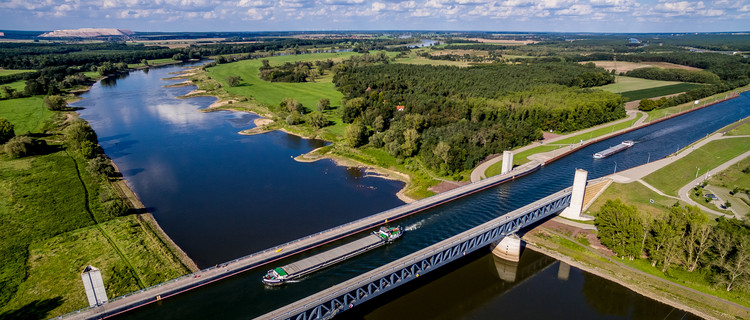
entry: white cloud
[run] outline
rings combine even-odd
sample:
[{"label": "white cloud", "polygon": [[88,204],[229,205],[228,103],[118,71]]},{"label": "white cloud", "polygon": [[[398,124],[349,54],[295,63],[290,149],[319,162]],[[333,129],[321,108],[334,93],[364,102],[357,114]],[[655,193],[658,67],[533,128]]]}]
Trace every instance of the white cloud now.
[{"label": "white cloud", "polygon": [[257,8],[250,8],[245,12],[246,20],[263,20],[268,18],[271,14],[271,10],[267,9]]},{"label": "white cloud", "polygon": [[590,5],[578,4],[574,4],[568,8],[564,9],[558,11],[557,14],[562,15],[588,15],[592,13],[593,11],[591,6]]}]

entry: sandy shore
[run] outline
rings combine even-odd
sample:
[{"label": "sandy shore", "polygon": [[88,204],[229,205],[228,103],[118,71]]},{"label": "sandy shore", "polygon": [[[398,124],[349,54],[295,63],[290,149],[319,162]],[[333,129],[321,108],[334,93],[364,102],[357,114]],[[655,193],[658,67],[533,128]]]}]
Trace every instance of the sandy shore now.
[{"label": "sandy shore", "polygon": [[[366,176],[371,176],[391,180],[400,181],[405,183],[404,187],[397,192],[396,195],[399,199],[406,203],[410,203],[417,200],[409,197],[404,193],[410,181],[410,177],[408,175],[392,170],[380,167],[377,167],[361,163],[354,160],[338,156],[326,154],[324,155],[315,155],[315,153],[319,148],[294,158],[296,161],[303,162],[313,162],[324,159],[329,159],[339,166],[359,168],[364,170]],[[283,131],[289,134],[294,134],[284,130]]]}]

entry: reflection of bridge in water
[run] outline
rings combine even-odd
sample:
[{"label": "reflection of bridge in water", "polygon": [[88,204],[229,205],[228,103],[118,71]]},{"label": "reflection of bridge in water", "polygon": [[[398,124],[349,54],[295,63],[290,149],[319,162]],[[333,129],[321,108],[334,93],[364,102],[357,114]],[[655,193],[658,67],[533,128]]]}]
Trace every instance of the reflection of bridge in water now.
[{"label": "reflection of bridge in water", "polygon": [[[505,293],[510,292],[538,274],[554,266],[557,260],[537,252],[525,249],[519,262],[512,262],[500,259],[487,252],[483,255],[472,255],[467,262],[451,265],[433,275],[429,275],[423,280],[415,281],[416,289],[408,285],[403,289],[398,289],[384,298],[379,298],[351,311],[340,314],[342,319],[359,319],[363,318],[382,319],[392,318],[396,313],[400,319],[459,319],[490,304]],[[512,276],[516,280],[508,281],[506,276]],[[386,299],[388,302],[382,302],[378,299]]]},{"label": "reflection of bridge in water", "polygon": [[381,295],[477,250],[484,248],[525,227],[540,221],[569,207],[571,203],[572,187],[558,192],[452,237],[385,265],[262,316],[261,319],[326,319]]}]

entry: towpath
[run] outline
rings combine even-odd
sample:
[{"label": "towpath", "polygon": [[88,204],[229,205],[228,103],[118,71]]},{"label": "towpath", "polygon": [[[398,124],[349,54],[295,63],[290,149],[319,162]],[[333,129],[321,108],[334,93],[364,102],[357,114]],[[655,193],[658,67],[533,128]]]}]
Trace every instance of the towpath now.
[{"label": "towpath", "polygon": [[705,211],[716,215],[727,216],[726,214],[718,211],[709,209],[701,205],[689,198],[688,193],[691,188],[704,180],[706,176],[710,176],[722,171],[745,158],[750,156],[750,151],[744,153],[726,162],[707,172],[707,175],[702,175],[698,177],[681,188],[678,192],[678,197],[666,194],[642,180],[646,176],[674,162],[683,158],[703,146],[713,141],[726,139],[741,138],[750,138],[750,135],[726,136],[722,133],[715,133],[674,155],[639,166],[625,170],[609,176],[613,181],[620,183],[629,183],[637,181],[661,195],[684,201],[691,205],[696,205]]},{"label": "towpath", "polygon": [[[634,110],[628,110],[627,112],[628,116],[626,118],[582,130],[548,139],[543,142],[548,145],[549,145],[555,142],[578,135],[587,133],[606,127],[632,120],[640,114],[643,114],[632,126],[594,139],[599,139],[617,134],[622,130],[626,130],[635,126],[639,126],[643,124],[648,116],[646,113]],[[501,155],[479,164],[471,173],[471,182],[475,182],[487,178],[485,173],[490,166],[502,161]],[[543,163],[561,153],[557,149],[549,152],[541,153],[529,156],[529,159]],[[512,151],[516,154],[541,145],[536,143],[532,143]],[[569,144],[573,150],[581,145],[579,144]]]}]

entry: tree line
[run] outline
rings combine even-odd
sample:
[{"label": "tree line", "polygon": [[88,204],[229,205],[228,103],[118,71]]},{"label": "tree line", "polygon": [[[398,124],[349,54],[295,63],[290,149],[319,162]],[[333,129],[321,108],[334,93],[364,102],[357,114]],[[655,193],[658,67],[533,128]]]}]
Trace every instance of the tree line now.
[{"label": "tree line", "polygon": [[696,206],[672,206],[667,215],[656,218],[640,213],[634,206],[627,206],[620,199],[607,201],[598,212],[595,221],[601,243],[614,252],[617,256],[631,260],[638,259],[648,260],[652,266],[663,272],[668,272],[672,268],[678,268],[690,272],[699,272],[706,281],[729,291],[739,288],[747,293],[750,283],[750,223],[744,220],[719,218],[716,226],[709,225],[707,216]]},{"label": "tree line", "polygon": [[334,76],[334,82],[345,97],[342,110],[342,121],[352,124],[351,135],[347,132],[349,144],[355,146],[367,143],[372,147],[381,148],[398,158],[419,157],[430,167],[448,174],[472,168],[486,156],[540,139],[542,130],[571,131],[623,117],[625,113],[619,95],[585,88],[612,82],[614,77],[604,69],[575,63],[542,63],[518,65],[488,65],[463,68],[444,66],[393,64],[378,64],[353,67],[342,64]]}]

